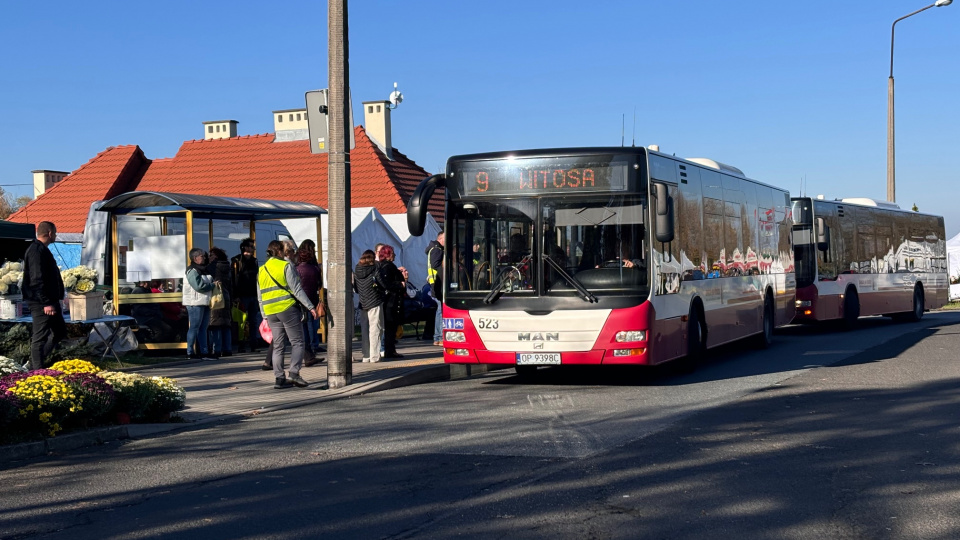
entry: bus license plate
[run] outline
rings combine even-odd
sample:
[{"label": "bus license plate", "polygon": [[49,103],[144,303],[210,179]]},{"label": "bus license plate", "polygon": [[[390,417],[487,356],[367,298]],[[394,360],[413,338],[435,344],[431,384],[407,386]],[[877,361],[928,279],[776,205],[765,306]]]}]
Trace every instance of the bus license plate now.
[{"label": "bus license plate", "polygon": [[560,365],[561,363],[560,353],[516,353],[516,361],[517,365]]}]

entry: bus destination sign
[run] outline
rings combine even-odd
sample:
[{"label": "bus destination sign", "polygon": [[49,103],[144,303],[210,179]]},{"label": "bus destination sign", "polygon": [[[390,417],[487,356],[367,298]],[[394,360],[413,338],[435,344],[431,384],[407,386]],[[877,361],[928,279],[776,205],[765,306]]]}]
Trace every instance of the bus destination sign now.
[{"label": "bus destination sign", "polygon": [[520,160],[461,163],[459,171],[463,182],[463,195],[489,195],[571,193],[583,193],[597,191],[622,191],[627,189],[627,164],[623,162],[577,160],[564,163],[553,160]]}]

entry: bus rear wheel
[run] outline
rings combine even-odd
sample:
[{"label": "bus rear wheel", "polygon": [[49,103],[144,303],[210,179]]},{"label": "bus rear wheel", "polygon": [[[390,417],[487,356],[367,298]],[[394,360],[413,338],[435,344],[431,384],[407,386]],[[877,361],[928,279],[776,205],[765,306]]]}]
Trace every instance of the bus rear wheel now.
[{"label": "bus rear wheel", "polygon": [[925,300],[923,288],[920,284],[917,284],[914,289],[912,311],[895,314],[894,319],[898,321],[915,322],[920,321],[924,315],[925,305]]}]

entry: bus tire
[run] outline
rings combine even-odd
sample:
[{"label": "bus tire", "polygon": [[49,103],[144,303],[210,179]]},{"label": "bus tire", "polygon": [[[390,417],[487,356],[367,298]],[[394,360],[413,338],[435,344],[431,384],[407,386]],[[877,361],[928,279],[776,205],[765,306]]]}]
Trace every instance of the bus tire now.
[{"label": "bus tire", "polygon": [[757,348],[762,349],[766,349],[772,346],[775,323],[775,310],[773,301],[769,292],[765,297],[763,309],[762,331],[754,337],[754,342]]},{"label": "bus tire", "polygon": [[910,322],[916,322],[921,320],[924,314],[925,308],[925,298],[923,288],[921,284],[917,283],[914,288],[913,301],[913,307],[912,311],[903,314],[902,320]]},{"label": "bus tire", "polygon": [[847,289],[844,296],[843,311],[843,327],[848,330],[856,328],[858,322],[860,311],[860,306],[858,294],[852,287]]},{"label": "bus tire", "polygon": [[527,366],[516,366],[515,368],[518,378],[524,381],[531,381],[535,379],[538,371],[538,366],[532,365],[534,366],[525,365]]},{"label": "bus tire", "polygon": [[683,358],[674,361],[672,367],[674,372],[687,374],[694,372],[703,361],[706,355],[707,329],[702,310],[699,304],[695,304],[691,308],[688,320],[687,347],[687,355]]}]

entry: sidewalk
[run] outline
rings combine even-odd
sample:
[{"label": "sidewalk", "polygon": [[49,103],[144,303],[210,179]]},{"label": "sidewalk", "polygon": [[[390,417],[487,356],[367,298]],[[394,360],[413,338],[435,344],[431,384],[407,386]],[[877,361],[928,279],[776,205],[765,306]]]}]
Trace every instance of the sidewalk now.
[{"label": "sidewalk", "polygon": [[[37,442],[0,446],[0,462],[24,459],[99,444],[113,440],[148,436],[215,422],[237,420],[265,413],[395,388],[430,382],[463,378],[488,371],[486,364],[472,366],[444,364],[440,347],[433,346],[431,342],[410,338],[398,340],[397,349],[405,358],[396,360],[383,360],[378,363],[352,362],[352,384],[340,389],[326,389],[327,361],[304,369],[300,375],[311,384],[305,388],[274,389],[274,372],[261,370],[266,352],[237,354],[215,361],[188,361],[125,369],[148,376],[163,376],[175,379],[187,392],[186,408],[177,413],[185,422],[112,426],[64,435]],[[353,358],[360,358],[360,343],[353,341]],[[289,352],[285,360],[289,366]]]},{"label": "sidewalk", "polygon": [[[468,366],[444,364],[440,347],[433,346],[431,341],[422,341],[410,338],[400,340],[396,347],[405,358],[374,363],[352,362],[352,383],[344,388],[327,389],[327,362],[303,368],[300,375],[311,384],[305,388],[274,389],[274,373],[260,369],[267,351],[238,354],[215,361],[195,361],[133,369],[146,376],[161,376],[173,378],[187,391],[187,407],[176,414],[188,422],[167,424],[132,424],[127,426],[129,437],[136,437],[218,421],[242,418],[279,410],[422,383],[460,378],[487,371],[485,366]],[[360,358],[360,343],[353,341],[353,358]],[[289,367],[289,352],[285,360]]]}]

